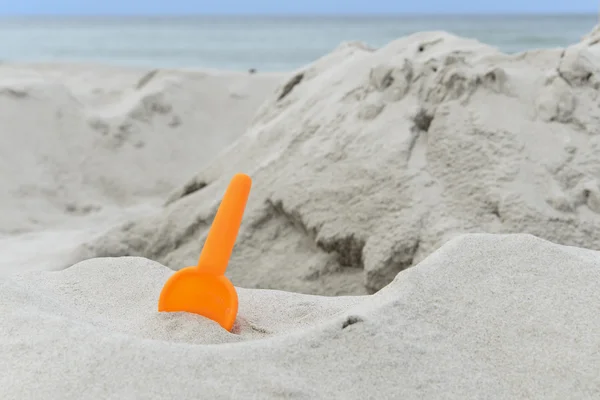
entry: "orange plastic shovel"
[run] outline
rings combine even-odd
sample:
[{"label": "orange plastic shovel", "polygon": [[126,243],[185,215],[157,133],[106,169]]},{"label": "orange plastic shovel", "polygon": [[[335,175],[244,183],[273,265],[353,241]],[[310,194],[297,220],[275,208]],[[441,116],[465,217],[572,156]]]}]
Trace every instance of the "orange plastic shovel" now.
[{"label": "orange plastic shovel", "polygon": [[236,290],[230,281],[224,276],[236,239],[252,184],[251,178],[243,174],[237,174],[232,179],[223,198],[212,225],[200,256],[197,266],[187,267],[176,272],[166,281],[159,298],[158,311],[174,312],[183,311],[199,314],[217,322],[225,329],[230,331],[235,321],[238,309],[238,299]]}]

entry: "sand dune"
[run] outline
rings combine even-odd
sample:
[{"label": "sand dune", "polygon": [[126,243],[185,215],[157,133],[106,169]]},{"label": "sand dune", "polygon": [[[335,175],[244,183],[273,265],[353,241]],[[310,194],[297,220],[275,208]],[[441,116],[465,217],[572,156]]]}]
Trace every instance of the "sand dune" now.
[{"label": "sand dune", "polygon": [[254,75],[227,73],[111,69],[94,66],[26,66],[4,65],[0,69],[0,119],[3,123],[0,161],[5,191],[0,199],[3,210],[10,209],[20,212],[3,213],[0,225],[2,232],[10,233],[44,227],[63,219],[65,214],[91,213],[107,204],[127,205],[139,203],[141,198],[162,198],[200,168],[243,133],[258,107],[275,87],[279,78],[274,75]]},{"label": "sand dune", "polygon": [[[76,244],[126,218],[144,214],[163,203],[166,196],[243,133],[261,103],[275,88],[281,78],[277,75],[207,72],[122,69],[80,65],[6,65],[0,65],[0,168],[3,190],[0,196],[0,232],[14,240],[16,233],[31,237],[38,231],[47,236],[74,235],[82,238],[65,250],[70,253]],[[3,258],[8,263],[26,261],[22,259]],[[38,241],[34,249],[43,246],[43,241]],[[30,265],[9,269],[35,268]],[[0,249],[9,243],[0,240]]]},{"label": "sand dune", "polygon": [[173,195],[163,212],[122,225],[80,248],[75,261],[97,256],[142,255],[175,269],[194,264],[221,195],[231,176],[237,172],[249,173],[255,182],[245,222],[228,274],[236,284],[250,288],[270,288],[328,295],[372,293],[389,283],[399,271],[417,263],[452,237],[468,232],[529,233],[561,244],[600,249],[600,161],[600,110],[598,106],[600,50],[593,35],[566,49],[532,51],[509,56],[481,43],[438,32],[414,34],[374,51],[359,43],[344,44],[331,54],[295,73],[261,108],[248,132]]}]

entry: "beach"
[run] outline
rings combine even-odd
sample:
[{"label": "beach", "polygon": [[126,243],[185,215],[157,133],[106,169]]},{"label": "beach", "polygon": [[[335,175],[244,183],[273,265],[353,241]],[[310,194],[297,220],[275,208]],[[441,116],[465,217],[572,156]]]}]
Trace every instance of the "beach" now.
[{"label": "beach", "polygon": [[[600,138],[600,31],[596,28],[569,45],[510,52],[475,39],[441,31],[422,31],[399,37],[379,47],[360,41],[345,41],[321,57],[286,72],[126,66],[82,62],[0,63],[0,176],[4,189],[0,197],[0,315],[0,399],[298,399],[493,398],[594,399],[600,397]],[[197,314],[157,312],[160,289],[175,271],[196,264],[227,185],[236,173],[248,174],[254,182],[227,273],[239,296],[239,312],[231,332]]]}]

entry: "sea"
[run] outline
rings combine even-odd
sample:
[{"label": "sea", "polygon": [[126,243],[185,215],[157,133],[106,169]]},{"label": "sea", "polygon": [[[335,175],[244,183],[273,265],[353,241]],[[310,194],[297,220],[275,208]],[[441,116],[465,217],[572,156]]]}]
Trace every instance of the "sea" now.
[{"label": "sea", "polygon": [[195,16],[169,17],[38,17],[0,18],[0,62],[76,62],[164,68],[196,68],[269,71],[290,71],[313,61],[329,52],[344,41],[362,41],[373,47],[379,47],[400,37],[420,31],[443,30],[459,35],[476,39],[510,53],[532,49],[564,46],[575,43],[598,23],[598,14],[583,15],[528,15],[444,16],[402,15],[368,16]]}]

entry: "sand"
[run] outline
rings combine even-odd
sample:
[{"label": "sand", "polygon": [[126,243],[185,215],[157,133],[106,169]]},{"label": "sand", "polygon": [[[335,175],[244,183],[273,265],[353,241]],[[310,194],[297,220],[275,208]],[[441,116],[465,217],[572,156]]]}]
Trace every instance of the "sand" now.
[{"label": "sand", "polygon": [[171,196],[167,205],[158,213],[128,222],[83,245],[67,265],[96,256],[143,256],[176,270],[195,263],[224,189],[232,175],[240,171],[250,174],[255,182],[242,231],[227,274],[241,287],[275,289],[323,295],[352,295],[372,293],[387,285],[402,269],[415,265],[451,238],[464,233],[529,233],[556,243],[600,250],[600,175],[600,48],[593,34],[567,49],[536,50],[509,56],[489,46],[442,32],[425,32],[397,40],[376,51],[358,43],[347,43],[313,64],[293,73],[261,107],[247,132]]},{"label": "sand", "polygon": [[239,289],[240,311],[234,334],[197,315],[156,312],[157,295],[172,270],[146,259],[125,257],[88,260],[60,272],[24,273],[0,282],[1,337],[0,390],[3,399],[234,399],[476,399],[597,399],[600,395],[600,290],[600,252],[561,246],[527,235],[505,235],[473,234],[454,239],[416,266],[400,273],[388,287],[372,296],[324,297],[269,290]]},{"label": "sand", "polygon": [[[31,269],[61,268],[65,266],[65,258],[76,246],[128,218],[145,215],[161,207],[168,193],[180,186],[193,174],[243,133],[262,102],[273,92],[282,78],[276,74],[251,74],[210,71],[175,71],[113,68],[93,65],[26,65],[0,64],[0,135],[3,144],[0,148],[0,177],[3,187],[0,199],[0,252],[0,274]],[[15,242],[26,243],[21,251],[11,252]],[[57,242],[48,248],[49,239]]]},{"label": "sand", "polygon": [[[211,71],[154,71],[79,65],[0,65],[0,178],[5,186],[0,198],[0,399],[8,399],[439,399],[596,399],[600,397],[600,190],[600,37],[597,29],[572,47],[507,55],[482,43],[441,32],[419,33],[374,50],[361,43],[345,43],[318,61],[290,74],[252,74]],[[232,333],[198,315],[156,312],[159,290],[174,270],[195,263],[227,183],[237,171],[251,174],[254,184],[240,236],[227,272],[239,291],[240,311]]]}]

